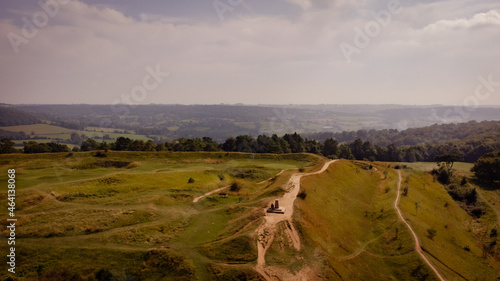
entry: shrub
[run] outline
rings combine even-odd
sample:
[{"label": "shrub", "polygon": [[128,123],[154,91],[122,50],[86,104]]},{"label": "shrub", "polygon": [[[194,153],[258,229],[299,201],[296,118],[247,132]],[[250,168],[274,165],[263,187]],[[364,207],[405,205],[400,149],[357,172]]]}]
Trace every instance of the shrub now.
[{"label": "shrub", "polygon": [[305,171],[305,168],[301,167],[300,169],[299,167],[299,172],[302,173]]},{"label": "shrub", "polygon": [[451,169],[448,169],[444,167],[446,166],[442,166],[438,169],[433,169],[430,173],[436,176],[438,181],[443,184],[449,184],[451,183],[451,179],[453,175],[453,173]]},{"label": "shrub", "polygon": [[303,201],[307,196],[307,192],[304,190],[300,192],[297,196],[297,197],[302,199]]},{"label": "shrub", "polygon": [[429,228],[431,229],[427,229],[427,237],[431,239],[432,241],[435,236],[437,232],[437,230],[433,228]]},{"label": "shrub", "polygon": [[188,179],[188,183],[193,183],[196,181],[191,177]]},{"label": "shrub", "polygon": [[102,157],[107,157],[107,155],[106,154],[99,151],[93,156],[95,157],[104,158]]},{"label": "shrub", "polygon": [[462,185],[460,186],[465,186],[466,185],[468,181],[467,182],[467,177],[464,176],[462,179],[460,184]]},{"label": "shrub", "polygon": [[495,226],[492,230],[491,228],[490,237],[490,238],[497,237],[498,235],[498,231],[496,227]]},{"label": "shrub", "polygon": [[237,181],[233,181],[230,186],[230,191],[233,192],[239,192],[241,190],[242,186],[242,184],[241,183]]}]

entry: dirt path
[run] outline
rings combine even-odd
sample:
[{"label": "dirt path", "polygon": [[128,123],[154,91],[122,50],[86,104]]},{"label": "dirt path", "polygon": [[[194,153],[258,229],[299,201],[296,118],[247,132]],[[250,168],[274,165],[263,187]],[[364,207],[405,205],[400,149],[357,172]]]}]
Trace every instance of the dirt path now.
[{"label": "dirt path", "polygon": [[291,273],[273,268],[266,268],[265,257],[267,251],[272,243],[276,231],[276,227],[279,222],[286,221],[286,234],[290,237],[294,247],[296,250],[300,250],[301,246],[300,241],[300,237],[292,221],[294,201],[295,201],[300,190],[300,181],[303,176],[313,175],[322,173],[328,169],[329,165],[338,160],[333,160],[324,164],[324,166],[318,171],[305,174],[293,174],[287,184],[288,188],[288,192],[281,198],[279,198],[280,207],[284,207],[286,210],[284,214],[267,213],[263,223],[256,231],[258,235],[258,241],[257,245],[258,251],[258,256],[256,270],[264,276],[268,280],[303,280],[307,278],[307,275],[310,270],[306,269],[302,270],[296,275],[292,275]]},{"label": "dirt path", "polygon": [[226,187],[222,187],[211,191],[204,194],[204,195],[197,197],[193,199],[193,203],[195,203],[199,201],[201,199],[205,197],[221,191],[229,187],[230,186],[224,186]]},{"label": "dirt path", "polygon": [[424,254],[420,245],[420,243],[418,237],[414,231],[409,223],[407,222],[399,208],[399,204],[401,192],[400,193],[402,179],[401,170],[398,170],[398,176],[399,178],[398,183],[397,196],[395,201],[394,206],[401,221],[403,221],[412,234],[414,238],[415,242],[415,250],[428,265],[434,272],[440,281],[445,281],[444,277],[440,274],[438,270],[434,267],[430,261]]},{"label": "dirt path", "polygon": [[278,176],[284,172],[286,170],[281,170],[281,171],[272,177],[270,178],[257,183],[257,184],[261,184],[271,180],[272,179]]}]

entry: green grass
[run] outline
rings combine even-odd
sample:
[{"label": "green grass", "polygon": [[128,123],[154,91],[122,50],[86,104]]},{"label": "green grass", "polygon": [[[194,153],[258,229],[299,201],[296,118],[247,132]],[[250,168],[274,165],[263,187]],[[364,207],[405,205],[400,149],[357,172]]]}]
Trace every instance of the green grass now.
[{"label": "green grass", "polygon": [[[239,276],[258,276],[251,268],[256,256],[255,241],[252,235],[260,220],[262,213],[259,206],[263,197],[270,190],[279,190],[287,179],[282,178],[259,184],[262,179],[271,177],[283,169],[290,169],[284,177],[289,176],[292,170],[315,166],[322,158],[309,154],[289,155],[226,153],[117,152],[112,151],[104,158],[93,157],[95,152],[75,153],[69,158],[66,153],[28,155],[22,154],[0,155],[0,170],[16,168],[16,215],[18,225],[19,251],[23,252],[18,264],[26,264],[17,277],[21,280],[64,280],[80,277],[87,279],[111,272],[118,279],[127,276],[143,280],[182,280],[224,278]],[[230,192],[226,198],[215,193],[193,204],[193,198],[220,187],[229,185],[233,178],[241,174],[246,176],[238,178],[242,185],[240,192]],[[7,208],[1,208],[2,235],[6,235]],[[4,188],[0,193],[0,206],[7,206],[7,194]],[[237,262],[241,264],[229,269],[223,265],[227,262]],[[89,255],[90,251],[102,256],[92,259]],[[6,173],[0,175],[0,181],[7,182]],[[0,273],[0,279],[6,278],[6,270]],[[6,243],[0,246],[2,252],[6,251]],[[188,183],[188,178],[193,178],[195,183]]]},{"label": "green grass", "polygon": [[1,129],[14,132],[20,132],[22,131],[29,135],[33,132],[37,135],[41,135],[45,134],[47,135],[51,135],[70,134],[76,130],[45,124],[34,124],[32,125],[24,125],[14,126],[0,127],[0,129]]},{"label": "green grass", "polygon": [[[352,162],[341,160],[331,166],[327,173],[304,178],[301,187],[307,192],[307,198],[297,200],[300,210],[296,215],[306,246],[302,254],[307,261],[307,251],[315,251],[315,257],[320,257],[323,261],[319,267],[325,275],[338,279],[356,280],[436,280],[435,276],[413,249],[413,239],[408,229],[397,217],[393,206],[395,198],[398,177],[396,170],[387,169],[387,179],[383,173],[387,168],[387,163],[373,163],[378,172],[362,169],[362,162]],[[403,186],[409,186],[408,196],[403,196],[399,206],[417,234],[426,254],[433,263],[448,280],[460,280],[460,275],[470,280],[497,280],[500,264],[497,254],[489,255],[487,259],[482,258],[481,238],[490,242],[490,238],[482,238],[495,224],[496,215],[491,208],[485,207],[488,213],[478,220],[471,217],[450,197],[442,185],[434,181],[431,175],[426,171],[434,167],[436,163],[404,163],[412,168],[403,170]],[[271,260],[286,264],[285,260],[293,261],[294,255],[278,249],[274,244],[271,250],[273,256]],[[457,162],[458,173],[466,173],[471,165]],[[436,229],[436,235],[431,239],[428,235],[428,229]],[[496,202],[497,197],[490,196],[491,203]]]},{"label": "green grass", "polygon": [[[495,280],[496,277],[500,277],[500,263],[493,260],[486,260],[482,258],[482,246],[481,241],[485,231],[489,231],[491,219],[486,216],[479,220],[474,219],[465,212],[448,194],[442,185],[435,181],[430,174],[419,171],[405,170],[404,175],[405,180],[403,184],[409,187],[408,197],[402,197],[400,205],[406,217],[420,238],[423,247],[440,261],[432,260],[450,281],[458,277],[458,273],[468,279],[473,280],[481,276],[486,280]],[[427,229],[436,229],[436,235],[431,240],[427,235]],[[490,215],[495,216],[490,209]],[[466,246],[471,251],[465,250]]]},{"label": "green grass", "polygon": [[[392,205],[396,194],[394,172],[390,171],[388,179],[382,181],[384,166],[375,164],[378,171],[363,169],[364,164],[356,164],[345,160],[341,160],[329,167],[326,173],[315,176],[306,177],[302,182],[303,188],[308,194],[305,200],[300,200],[298,204],[300,211],[297,215],[301,231],[306,238],[307,246],[319,250],[327,266],[322,269],[326,274],[347,280],[415,280],[417,276],[423,275],[433,279],[429,269],[422,265],[416,253],[412,252],[412,240],[409,232],[397,218],[395,211]],[[415,276],[410,276],[413,271]]]},{"label": "green grass", "polygon": [[[151,139],[144,135],[135,134],[132,130],[128,134],[120,133],[113,133],[116,131],[126,131],[121,129],[107,128],[88,127],[84,130],[79,130],[69,129],[57,126],[45,124],[35,124],[31,125],[25,125],[1,127],[0,128],[1,129],[14,132],[24,132],[28,135],[34,137],[42,137],[47,139],[37,139],[33,140],[40,143],[45,142],[50,142],[59,139],[59,143],[67,144],[71,149],[76,145],[65,142],[66,140],[70,139],[72,133],[76,133],[80,135],[84,134],[88,137],[93,138],[97,137],[101,138],[105,135],[107,135],[111,138],[105,142],[111,142],[115,140],[119,137],[127,137],[134,140],[136,139],[146,141]],[[21,145],[23,141],[31,141],[29,140],[19,140],[14,142]]]},{"label": "green grass", "polygon": [[[311,154],[290,154],[284,155],[231,153],[111,152],[104,158],[93,157],[95,152],[75,153],[69,158],[66,153],[27,155],[22,154],[0,155],[0,170],[16,168],[16,216],[18,220],[19,280],[68,280],[72,278],[88,280],[111,273],[115,279],[134,278],[138,280],[208,280],[261,279],[253,268],[257,256],[255,231],[262,222],[263,210],[271,200],[283,193],[289,178],[302,167],[306,173],[318,170],[327,159]],[[388,163],[371,163],[376,169],[367,170],[365,162],[340,160],[324,173],[303,178],[301,188],[308,193],[305,199],[297,199],[294,220],[301,236],[302,247],[299,252],[291,246],[284,223],[278,224],[278,231],[266,257],[267,264],[297,272],[308,265],[323,279],[370,280],[435,280],[434,276],[413,249],[413,238],[403,223],[398,220],[393,206],[396,195],[397,170],[387,169]],[[491,255],[486,259],[481,258],[481,239],[497,222],[496,210],[500,204],[498,191],[480,191],[488,204],[488,213],[478,220],[472,219],[426,171],[430,164],[416,165],[403,171],[409,194],[401,199],[401,209],[417,232],[425,249],[434,256],[430,258],[450,281],[460,274],[470,280],[495,278],[500,268],[497,256]],[[193,199],[217,188],[229,185],[237,179],[242,188],[238,191],[223,190],[226,195],[212,194],[193,204]],[[6,235],[7,208],[0,208],[1,234]],[[7,193],[4,188],[0,192],[0,206],[7,206]],[[468,173],[468,166],[456,163],[460,173]],[[432,240],[426,236],[427,229],[437,230]],[[0,177],[0,182],[7,182],[7,176],[4,172]],[[5,269],[0,275],[0,279],[7,277]],[[7,245],[2,244],[0,250],[5,253]],[[279,177],[273,177],[282,170],[286,170]]]}]

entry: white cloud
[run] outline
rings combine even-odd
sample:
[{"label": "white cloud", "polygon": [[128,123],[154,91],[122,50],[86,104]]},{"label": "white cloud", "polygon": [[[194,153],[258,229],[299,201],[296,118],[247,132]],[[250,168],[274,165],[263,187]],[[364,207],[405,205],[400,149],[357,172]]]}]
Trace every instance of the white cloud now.
[{"label": "white cloud", "polygon": [[[406,103],[409,97],[412,103],[450,103],[450,97],[468,94],[468,83],[474,83],[478,75],[494,74],[495,81],[500,79],[500,69],[491,62],[500,55],[497,29],[482,29],[469,34],[434,34],[425,31],[430,22],[450,30],[449,23],[443,24],[439,19],[463,16],[467,7],[455,8],[451,17],[448,11],[435,3],[404,7],[403,12],[392,17],[392,22],[348,65],[339,48],[340,41],[353,41],[355,26],[364,27],[367,22],[373,20],[369,12],[372,7],[363,6],[363,1],[343,0],[322,9],[313,1],[287,0],[303,8],[301,15],[292,19],[282,16],[253,14],[239,17],[229,17],[223,22],[203,22],[194,17],[176,17],[144,13],[133,19],[109,7],[100,8],[74,0],[61,7],[60,12],[26,44],[20,45],[20,53],[16,55],[7,40],[0,40],[0,90],[3,102],[78,103],[109,103],[141,82],[146,66],[160,64],[163,70],[173,74],[143,103],[218,103],[222,102],[271,103],[371,103]],[[469,27],[495,23],[499,16],[495,9],[488,12],[466,17]],[[15,32],[21,35],[21,26],[14,24],[15,20],[3,19],[0,23],[0,35]],[[500,97],[487,102],[500,103]]]},{"label": "white cloud", "polygon": [[435,32],[452,29],[465,29],[472,28],[480,26],[495,25],[500,25],[500,14],[495,10],[491,10],[487,12],[475,14],[475,15],[468,19],[464,18],[453,20],[440,20],[432,24],[426,26],[425,29],[427,31]]}]

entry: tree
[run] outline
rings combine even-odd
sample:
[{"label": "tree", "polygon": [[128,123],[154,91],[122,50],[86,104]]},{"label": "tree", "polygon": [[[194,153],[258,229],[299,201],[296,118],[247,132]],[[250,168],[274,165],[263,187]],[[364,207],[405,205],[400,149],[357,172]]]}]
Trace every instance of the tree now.
[{"label": "tree", "polygon": [[3,154],[14,153],[18,151],[14,148],[15,143],[10,140],[10,139],[5,138],[1,140],[0,141],[0,154]]},{"label": "tree", "polygon": [[217,151],[218,149],[218,143],[212,140],[212,138],[208,137],[203,137],[203,139],[202,139],[205,146],[204,147],[204,151]]},{"label": "tree", "polygon": [[204,151],[206,144],[199,138],[195,138],[193,139],[187,139],[184,146],[185,146],[185,151],[193,151],[191,152],[198,151]]},{"label": "tree", "polygon": [[294,134],[285,134],[283,137],[283,138],[289,145],[291,153],[300,153],[305,151],[305,144],[304,140],[300,135],[295,132]]},{"label": "tree", "polygon": [[[321,155],[322,154],[321,143],[315,140],[310,140],[306,139],[305,142],[305,151],[309,153],[317,154]],[[335,153],[334,156],[336,157]]]},{"label": "tree", "polygon": [[125,151],[129,150],[129,146],[132,144],[132,140],[128,138],[122,137],[120,137],[116,140],[114,150],[121,151]]},{"label": "tree", "polygon": [[99,145],[96,141],[90,138],[88,138],[88,139],[82,142],[81,149],[83,151],[90,151],[98,149]]},{"label": "tree", "polygon": [[156,145],[152,140],[148,140],[145,144],[144,149],[146,151],[155,151],[156,149]]},{"label": "tree", "polygon": [[354,159],[354,157],[349,146],[344,144],[341,144],[339,147],[339,158],[348,159]]},{"label": "tree", "polygon": [[81,145],[82,141],[82,139],[80,135],[78,133],[75,132],[71,133],[70,141],[72,143],[70,144]]},{"label": "tree", "polygon": [[327,138],[324,142],[323,144],[322,151],[323,155],[327,157],[336,156],[338,155],[338,143],[335,139],[331,138]]},{"label": "tree", "polygon": [[454,162],[455,162],[461,159],[460,158],[458,155],[450,154],[446,154],[444,155],[440,155],[435,157],[435,161],[437,162],[438,166],[443,165],[445,165],[448,170],[451,170],[453,167]]},{"label": "tree", "polygon": [[222,149],[225,151],[231,152],[236,151],[236,139],[232,137],[229,138],[228,137],[222,146]]},{"label": "tree", "polygon": [[349,145],[351,151],[355,159],[359,160],[363,160],[364,156],[363,147],[363,142],[360,140],[362,139],[357,139]]},{"label": "tree", "polygon": [[124,150],[135,151],[145,151],[145,145],[144,141],[140,140],[135,140],[131,142],[126,149],[122,149]]},{"label": "tree", "polygon": [[500,151],[496,151],[498,152],[490,153],[486,154],[478,159],[471,170],[475,175],[477,179],[485,181],[490,182],[500,181]]}]

